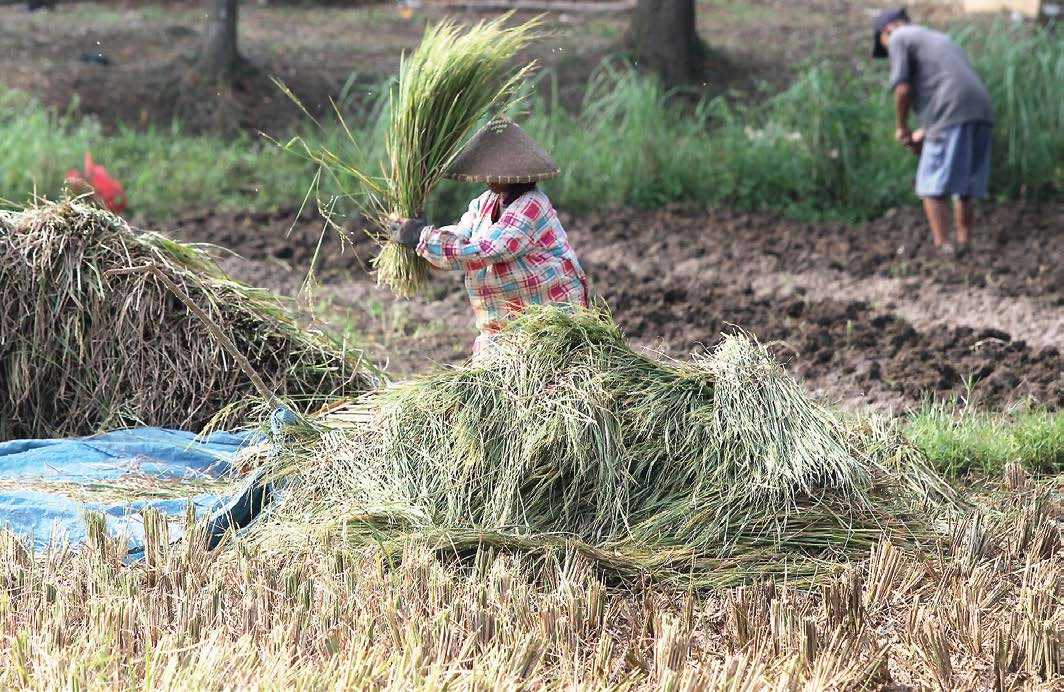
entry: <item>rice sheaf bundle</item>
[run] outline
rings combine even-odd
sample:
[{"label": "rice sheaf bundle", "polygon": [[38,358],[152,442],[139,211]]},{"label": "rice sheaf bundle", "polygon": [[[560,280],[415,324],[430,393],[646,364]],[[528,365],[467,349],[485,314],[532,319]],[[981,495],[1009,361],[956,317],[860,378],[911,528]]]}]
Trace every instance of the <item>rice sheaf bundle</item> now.
[{"label": "rice sheaf bundle", "polygon": [[913,545],[935,536],[930,517],[916,505],[930,499],[952,498],[948,487],[912,454],[876,441],[812,399],[749,336],[728,336],[711,356],[691,362],[663,362],[632,351],[608,315],[594,311],[572,314],[550,307],[529,309],[500,334],[487,363],[447,369],[375,393],[318,421],[316,427],[292,438],[286,452],[265,462],[285,489],[286,501],[255,533],[264,545],[306,541],[306,533],[334,534],[396,546],[422,540],[447,549],[492,545],[521,550],[576,548],[606,568],[715,587],[773,573],[806,580],[825,573],[825,562],[864,554],[884,536]]},{"label": "rice sheaf bundle", "polygon": [[[410,218],[423,213],[428,196],[441,179],[447,167],[477,124],[492,112],[509,109],[517,97],[517,89],[534,65],[509,67],[515,55],[535,38],[539,19],[511,27],[505,26],[510,15],[479,23],[464,31],[449,21],[428,27],[417,50],[402,59],[398,81],[389,101],[390,123],[386,144],[388,161],[381,178],[343,166],[343,172],[362,181],[369,198],[370,215],[381,228],[398,218]],[[412,297],[428,276],[428,264],[411,249],[386,240],[374,261],[379,284],[387,286],[402,297]]]},{"label": "rice sheaf bundle", "polygon": [[236,419],[262,394],[261,386],[304,409],[333,395],[356,395],[373,385],[362,359],[317,331],[302,328],[285,305],[268,291],[252,288],[228,278],[199,247],[173,241],[154,233],[138,233],[120,218],[81,201],[69,200],[57,203],[43,203],[18,211],[0,212],[0,439],[86,434],[131,424],[158,425],[198,430],[221,413]]}]

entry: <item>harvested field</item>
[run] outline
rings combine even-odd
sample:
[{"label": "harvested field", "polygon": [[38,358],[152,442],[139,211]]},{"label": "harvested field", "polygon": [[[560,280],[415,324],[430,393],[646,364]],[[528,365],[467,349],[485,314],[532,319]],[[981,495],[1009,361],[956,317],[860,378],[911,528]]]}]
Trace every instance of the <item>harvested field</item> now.
[{"label": "harvested field", "polygon": [[307,544],[283,558],[241,549],[208,556],[195,541],[171,547],[151,532],[144,566],[123,567],[124,547],[97,532],[86,551],[71,551],[59,545],[35,556],[5,534],[0,537],[0,582],[6,589],[0,608],[0,631],[19,635],[5,640],[6,664],[0,668],[0,684],[6,687],[83,687],[180,689],[259,686],[375,689],[602,688],[639,689],[845,689],[872,686],[888,689],[1059,689],[1062,680],[1061,595],[1060,507],[1047,501],[1048,487],[1013,473],[1007,486],[993,489],[992,509],[982,518],[970,517],[953,526],[949,555],[912,555],[883,542],[816,590],[799,590],[780,580],[702,594],[635,582],[617,589],[589,562],[563,548],[540,562],[487,548],[460,562],[412,544],[398,557],[337,541]]},{"label": "harvested field", "polygon": [[[964,396],[979,405],[1000,408],[1017,403],[1035,403],[1059,410],[1064,404],[1064,288],[1059,263],[1048,260],[1064,253],[1060,205],[1027,206],[1014,204],[988,208],[970,257],[948,261],[932,254],[925,240],[925,223],[916,210],[899,210],[882,219],[851,228],[829,223],[800,223],[760,214],[671,210],[655,212],[618,211],[564,219],[596,292],[605,298],[626,334],[646,347],[679,356],[710,349],[733,324],[749,330],[765,343],[812,390],[849,405],[905,410],[928,397]],[[374,288],[362,269],[373,247],[361,242],[341,253],[337,240],[327,237],[317,272],[331,317],[345,319],[371,350],[387,342],[391,368],[398,373],[424,371],[433,361],[452,362],[465,356],[474,335],[458,276],[435,279],[431,301],[398,302]],[[309,258],[320,237],[321,223],[305,215],[286,238],[292,215],[271,216],[206,216],[184,218],[176,230],[183,238],[226,244],[250,261],[227,261],[228,270],[284,290],[298,285],[308,263],[293,260],[291,272],[278,271],[278,258]]]},{"label": "harvested field", "polygon": [[[408,55],[429,24],[445,18],[463,27],[502,15],[510,0],[238,0],[236,64],[210,73],[222,22],[214,0],[63,0],[47,12],[0,0],[0,436],[65,436],[130,425],[106,438],[0,443],[0,689],[645,690],[1064,690],[1064,208],[1060,204],[1064,111],[1052,96],[1064,76],[1061,33],[1007,16],[967,16],[954,0],[912,3],[914,20],[950,34],[985,81],[995,112],[990,201],[977,207],[973,250],[957,258],[936,254],[911,184],[915,159],[896,142],[887,63],[867,55],[872,5],[834,0],[694,0],[694,24],[703,46],[683,84],[663,83],[629,38],[666,17],[627,12],[624,2],[523,1],[511,27],[539,12],[547,35],[522,48],[512,66],[541,65],[512,116],[558,160],[562,174],[546,183],[598,302],[589,309],[528,308],[472,361],[473,318],[461,275],[434,272],[420,298],[399,300],[370,273],[380,251],[359,214],[375,215],[344,172],[298,155],[329,151],[361,171],[376,171],[402,131],[456,144],[457,129],[430,125],[457,112],[453,96],[407,99],[414,120],[390,120],[394,76],[429,77]],[[129,223],[80,202],[18,204],[68,195],[63,173],[89,152],[110,174],[92,175],[100,203],[121,182]],[[387,209],[452,222],[477,190],[452,181]],[[399,182],[411,191],[440,172],[413,154]],[[231,429],[208,440],[143,425]],[[442,70],[455,95],[471,93]]]}]

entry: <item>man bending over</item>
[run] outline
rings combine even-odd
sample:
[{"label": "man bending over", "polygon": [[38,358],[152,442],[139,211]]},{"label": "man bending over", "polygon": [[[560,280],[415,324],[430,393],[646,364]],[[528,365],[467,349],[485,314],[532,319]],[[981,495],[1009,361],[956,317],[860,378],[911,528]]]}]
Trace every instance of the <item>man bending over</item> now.
[{"label": "man bending over", "polygon": [[[896,118],[896,140],[920,155],[914,192],[922,199],[936,248],[944,254],[952,254],[955,248],[949,243],[950,201],[952,197],[957,250],[966,251],[970,242],[973,217],[971,198],[986,196],[989,176],[992,130],[994,115],[989,93],[970,63],[965,52],[945,34],[911,23],[905,10],[901,8],[882,12],[875,21],[873,57],[890,59],[890,86],[894,95]],[[909,115],[914,109],[920,120],[920,129],[914,132],[909,128]]]}]

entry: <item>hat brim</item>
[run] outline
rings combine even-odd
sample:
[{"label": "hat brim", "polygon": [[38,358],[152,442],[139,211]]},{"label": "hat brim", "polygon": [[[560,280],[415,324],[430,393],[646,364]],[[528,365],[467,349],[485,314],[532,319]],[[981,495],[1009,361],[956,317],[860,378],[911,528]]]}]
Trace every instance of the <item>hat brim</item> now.
[{"label": "hat brim", "polygon": [[447,174],[446,177],[463,182],[473,182],[493,184],[526,184],[538,182],[554,178],[560,174],[560,170],[556,169],[555,170],[531,175],[512,175],[508,176],[500,175],[477,175],[457,173],[455,174]]},{"label": "hat brim", "polygon": [[504,117],[498,117],[481,128],[464,146],[447,168],[444,176],[462,181],[503,184],[528,184],[555,177],[559,174],[559,165],[514,122]]}]

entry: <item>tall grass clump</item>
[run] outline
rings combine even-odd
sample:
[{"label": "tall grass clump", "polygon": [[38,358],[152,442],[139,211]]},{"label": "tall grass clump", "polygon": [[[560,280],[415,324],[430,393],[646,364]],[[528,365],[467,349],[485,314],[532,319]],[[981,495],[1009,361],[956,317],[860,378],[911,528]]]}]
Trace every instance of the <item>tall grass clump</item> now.
[{"label": "tall grass clump", "polygon": [[839,216],[853,219],[871,216],[908,198],[912,176],[912,158],[895,144],[891,136],[889,104],[877,79],[848,79],[825,65],[814,66],[800,73],[791,87],[757,104],[737,105],[724,97],[689,102],[624,63],[606,63],[592,79],[580,110],[571,114],[543,99],[536,101],[527,127],[539,141],[567,156],[560,178],[543,184],[560,206],[576,210],[628,206],[651,208],[674,202],[711,203],[751,209],[778,209],[797,216]]},{"label": "tall grass clump", "polygon": [[1064,178],[1064,102],[1061,91],[1064,80],[1064,35],[1047,27],[1039,27],[1031,31],[1009,27],[999,23],[982,33],[970,27],[958,32],[958,39],[967,50],[977,70],[987,84],[997,115],[994,135],[993,186],[999,194],[1011,197],[1042,196],[1047,190],[1059,192]]},{"label": "tall grass clump", "polygon": [[[886,88],[887,64],[868,60],[854,69],[818,61],[800,69],[787,89],[744,101],[724,96],[692,102],[625,64],[608,60],[591,79],[581,106],[571,111],[561,107],[549,87],[523,99],[528,112],[521,125],[561,159],[561,176],[543,185],[560,208],[576,211],[627,206],[650,208],[674,202],[775,210],[801,218],[871,219],[889,208],[912,204],[916,159],[893,141],[893,106]],[[125,183],[135,210],[159,215],[207,205],[231,208],[271,209],[303,199],[308,181],[325,165],[319,195],[349,194],[379,224],[427,210],[438,220],[457,218],[469,198],[468,186],[439,181],[449,154],[458,147],[477,119],[475,105],[498,97],[482,111],[506,109],[525,70],[507,70],[503,54],[533,39],[527,26],[508,28],[487,24],[476,30],[500,32],[503,42],[490,42],[488,54],[476,53],[476,39],[450,26],[430,28],[421,47],[404,60],[398,80],[391,79],[367,107],[344,113],[343,123],[321,127],[293,141],[310,162],[242,135],[232,140],[190,135],[179,129],[104,132],[94,121],[57,113],[23,95],[0,91],[0,197],[18,201],[34,193],[58,194],[66,168],[77,165],[88,148]],[[1064,109],[1058,88],[1064,76],[1064,36],[1044,29],[996,24],[954,31],[988,86],[996,109],[991,195],[1002,198],[1054,198],[1060,194],[1064,153]],[[382,282],[413,285],[425,266],[398,248],[386,245],[379,269]],[[478,85],[476,97],[465,91],[455,112],[444,108],[445,92],[461,88],[462,72]],[[445,62],[458,54],[479,56],[448,68]]]},{"label": "tall grass clump", "polygon": [[961,476],[974,474],[1001,475],[1012,465],[1018,465],[1028,472],[1038,474],[1058,474],[1064,471],[1064,413],[1033,410],[1027,410],[1008,413],[979,412],[945,403],[929,404],[911,415],[905,431],[908,438],[940,472],[953,476]]},{"label": "tall grass clump", "polygon": [[200,248],[172,241],[156,233],[139,233],[120,218],[77,200],[55,203],[41,202],[20,211],[0,212],[0,439],[86,434],[131,424],[199,429],[224,411],[236,417],[253,398],[274,395],[293,398],[295,406],[307,407],[336,395],[354,395],[372,385],[360,357],[321,333],[301,325],[283,302],[267,291],[248,287],[227,277]]},{"label": "tall grass clump", "polygon": [[[798,217],[839,217],[854,220],[871,218],[891,207],[911,204],[915,159],[893,141],[893,106],[886,85],[885,65],[877,62],[849,72],[823,62],[801,69],[790,87],[761,101],[744,104],[722,97],[687,104],[652,79],[622,64],[606,63],[591,81],[580,111],[569,114],[546,98],[536,101],[527,129],[551,148],[567,155],[560,178],[544,184],[560,206],[577,209],[611,206],[655,207],[670,202],[713,203],[751,209],[777,209]],[[1064,150],[1064,107],[1058,95],[1064,72],[1064,39],[1049,31],[997,24],[986,30],[971,28],[958,33],[990,90],[997,113],[991,194],[1012,198],[1037,198],[1059,194]]]},{"label": "tall grass clump", "polygon": [[915,498],[950,494],[910,451],[894,446],[878,451],[866,435],[815,402],[746,335],[727,338],[710,358],[687,363],[663,363],[630,350],[610,316],[592,311],[572,315],[552,307],[528,310],[501,334],[486,363],[447,369],[373,393],[354,405],[329,414],[266,463],[284,492],[285,502],[253,534],[265,546],[305,541],[308,533],[400,546],[409,540],[426,540],[443,548],[463,550],[482,544],[535,552],[570,546],[617,573],[649,573],[664,579],[686,577],[703,586],[726,584],[773,573],[808,579],[823,571],[823,562],[863,552],[884,535],[899,543],[920,543],[933,535],[927,513],[914,510]]},{"label": "tall grass clump", "polygon": [[[427,28],[417,49],[401,61],[398,80],[387,96],[386,160],[380,176],[359,169],[331,151],[305,149],[338,180],[344,177],[356,179],[362,188],[355,194],[377,225],[382,228],[397,220],[423,215],[429,194],[445,174],[446,168],[473,129],[490,113],[511,107],[522,82],[534,66],[514,67],[510,65],[516,54],[536,37],[539,19],[507,28],[508,14],[495,20],[482,22],[464,30],[448,20]],[[387,240],[374,262],[379,282],[404,297],[413,296],[428,276],[429,265],[411,249]]]},{"label": "tall grass clump", "polygon": [[[87,150],[121,182],[130,194],[130,212],[158,220],[192,210],[254,210],[271,211],[291,206],[306,193],[306,180],[315,173],[314,165],[288,155],[254,135],[240,134],[231,138],[189,133],[177,123],[139,130],[124,126],[106,131],[95,118],[46,107],[32,96],[0,87],[0,202],[23,203],[35,194],[57,199],[61,194],[66,171],[79,167]],[[342,131],[321,132],[324,145],[330,146],[339,141]]]}]

